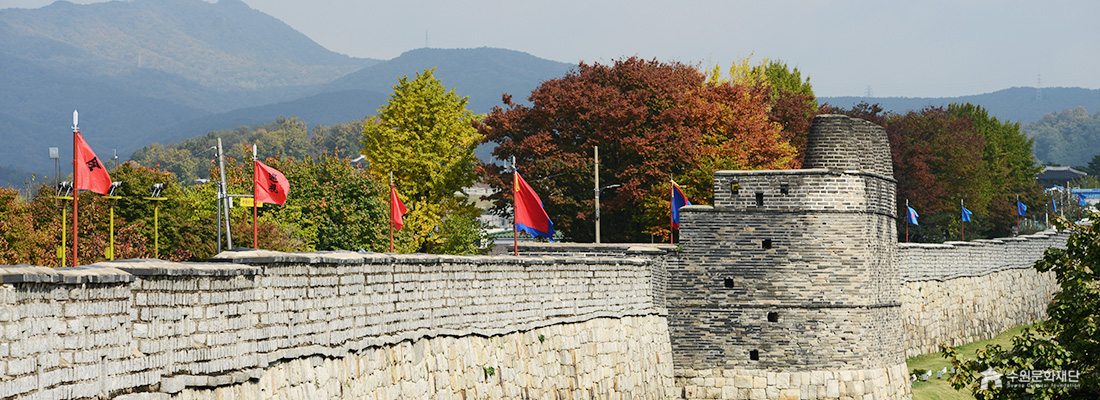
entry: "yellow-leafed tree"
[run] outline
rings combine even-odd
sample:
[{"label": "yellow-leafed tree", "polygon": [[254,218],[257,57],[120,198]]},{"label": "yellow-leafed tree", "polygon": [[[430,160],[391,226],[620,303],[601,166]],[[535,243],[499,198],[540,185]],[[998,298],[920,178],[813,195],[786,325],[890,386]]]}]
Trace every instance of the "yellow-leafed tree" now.
[{"label": "yellow-leafed tree", "polygon": [[482,138],[473,124],[482,118],[467,109],[468,98],[457,95],[453,88],[449,91],[433,74],[434,68],[417,74],[416,79],[400,78],[388,103],[378,110],[379,115],[363,126],[362,153],[370,163],[369,171],[385,181],[392,171],[396,188],[410,211],[405,216],[405,226],[395,238],[400,251],[465,254],[477,251],[476,241],[483,236],[483,229],[460,229],[460,225],[477,224],[478,210],[461,194],[462,188],[472,185],[476,179],[474,150]]}]

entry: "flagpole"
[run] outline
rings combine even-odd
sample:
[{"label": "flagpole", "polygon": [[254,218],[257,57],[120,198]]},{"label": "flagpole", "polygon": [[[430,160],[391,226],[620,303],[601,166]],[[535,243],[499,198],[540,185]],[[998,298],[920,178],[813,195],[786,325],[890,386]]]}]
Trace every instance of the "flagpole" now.
[{"label": "flagpole", "polygon": [[1019,197],[1017,193],[1016,197],[1017,205],[1016,221],[1017,219],[1017,227],[1016,236],[1020,236],[1020,206]]},{"label": "flagpole", "polygon": [[[674,244],[674,233],[675,235],[673,216],[672,212],[670,212],[670,244]],[[670,203],[674,203],[675,193],[675,185],[672,179],[672,175],[670,173]],[[670,208],[674,208],[676,204],[672,204]]]},{"label": "flagpole", "polygon": [[72,259],[71,266],[78,266],[78,232],[77,228],[78,224],[78,197],[79,191],[77,181],[77,167],[76,163],[78,147],[78,136],[79,132],[78,125],[78,113],[74,109],[73,118],[73,142],[74,146],[73,155],[73,167],[74,171],[73,178],[74,187],[73,192],[73,218],[72,225],[73,229],[72,234]]},{"label": "flagpole", "polygon": [[258,245],[257,210],[257,206],[256,201],[257,197],[256,186],[256,178],[255,174],[256,174],[257,151],[255,143],[252,147],[253,159],[254,163],[253,198],[252,206],[253,216],[253,239],[254,249],[258,249]]},{"label": "flagpole", "polygon": [[[961,241],[965,241],[965,221],[961,221]],[[961,212],[962,213],[964,213],[965,207],[964,200],[960,198]]]},{"label": "flagpole", "polygon": [[517,174],[515,157],[512,155],[511,162],[512,160],[513,178],[513,219],[514,241],[514,256],[518,256],[518,229],[516,225],[517,201],[518,192],[516,186],[518,183],[516,176]]},{"label": "flagpole", "polygon": [[390,170],[389,176],[390,180],[391,192],[391,198],[389,202],[390,208],[390,213],[389,234],[390,244],[389,249],[390,253],[394,253],[394,238],[393,240],[394,228],[393,218],[394,210],[394,205],[392,197],[395,189],[394,187],[393,174]]},{"label": "flagpole", "polygon": [[906,224],[906,243],[910,242],[909,241],[909,222],[910,218],[909,209],[909,201],[910,200],[906,199],[906,218],[905,216]]}]

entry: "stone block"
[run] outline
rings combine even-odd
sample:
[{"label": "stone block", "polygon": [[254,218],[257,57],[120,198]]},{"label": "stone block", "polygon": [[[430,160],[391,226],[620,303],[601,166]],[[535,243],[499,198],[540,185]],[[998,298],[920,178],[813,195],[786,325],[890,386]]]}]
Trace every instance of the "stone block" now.
[{"label": "stone block", "polygon": [[827,382],[825,382],[825,391],[824,396],[831,398],[839,398],[841,394],[839,386],[839,381],[835,380],[830,380]]},{"label": "stone block", "polygon": [[761,376],[757,376],[753,378],[753,384],[752,388],[757,389],[762,389],[767,387],[768,386],[768,382],[766,377]]}]

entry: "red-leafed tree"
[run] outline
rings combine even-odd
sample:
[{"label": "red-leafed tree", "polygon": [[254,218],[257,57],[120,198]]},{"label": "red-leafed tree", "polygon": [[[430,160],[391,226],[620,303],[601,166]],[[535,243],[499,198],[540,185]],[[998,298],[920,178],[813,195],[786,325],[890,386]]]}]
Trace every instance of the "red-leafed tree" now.
[{"label": "red-leafed tree", "polygon": [[[983,187],[988,180],[981,155],[985,140],[974,128],[970,119],[952,115],[942,108],[928,108],[902,115],[893,115],[887,120],[886,129],[890,141],[895,179],[899,180],[898,193],[898,210],[905,210],[905,200],[927,220],[921,225],[909,227],[913,241],[942,241],[952,237],[957,241],[957,235],[951,235],[949,224],[945,223],[953,213],[959,212],[959,199],[966,198],[970,210],[985,210],[989,201],[989,193]],[[899,225],[899,231],[903,231],[905,227]],[[948,217],[942,221],[937,220],[941,217]]]},{"label": "red-leafed tree", "polygon": [[1019,130],[1018,124],[1000,122],[980,107],[968,104],[952,104],[948,108],[930,107],[904,114],[886,113],[879,106],[862,103],[848,110],[822,107],[824,112],[839,112],[878,124],[886,128],[891,146],[894,176],[898,181],[899,234],[904,238],[906,228],[905,211],[906,200],[920,214],[919,225],[908,225],[911,242],[940,242],[960,239],[961,200],[974,215],[966,227],[966,238],[996,237],[1010,234],[1015,225],[1015,199],[1017,195],[1029,207],[1029,215],[1041,214],[1048,205],[1033,178],[1037,170],[1031,155],[1031,143]]},{"label": "red-leafed tree", "polygon": [[[539,193],[556,229],[574,241],[591,241],[594,235],[592,161],[593,146],[599,146],[601,185],[623,185],[601,195],[603,238],[610,242],[649,240],[648,234],[668,234],[670,176],[677,179],[693,203],[705,203],[711,196],[714,169],[786,168],[792,166],[796,151],[781,137],[781,125],[770,119],[769,88],[736,86],[728,83],[707,84],[705,75],[691,66],[632,58],[605,65],[583,63],[564,77],[545,82],[529,96],[530,105],[515,104],[507,94],[503,97],[507,108],[495,108],[479,127],[486,140],[499,144],[493,155],[504,161],[514,156],[520,172]],[[479,167],[488,183],[499,190],[494,200],[497,212],[511,206],[510,169],[502,165],[484,164]]]}]

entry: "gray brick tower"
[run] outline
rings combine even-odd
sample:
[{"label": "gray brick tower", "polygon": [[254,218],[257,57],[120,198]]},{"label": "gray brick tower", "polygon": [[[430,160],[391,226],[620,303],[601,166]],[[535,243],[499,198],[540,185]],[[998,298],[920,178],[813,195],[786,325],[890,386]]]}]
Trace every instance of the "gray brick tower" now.
[{"label": "gray brick tower", "polygon": [[[896,264],[895,190],[889,146],[884,129],[868,122],[839,115],[820,115],[813,120],[803,170],[720,171],[716,173],[714,206],[689,206],[681,209],[681,261],[669,267],[669,323],[676,375],[686,397],[705,397],[703,391],[716,391],[724,398],[750,398],[782,392],[790,398],[837,398],[890,399],[911,397],[904,364],[899,297],[901,283]],[[768,383],[762,388],[758,378],[750,388],[732,385],[712,389],[704,376],[758,376]]]}]

